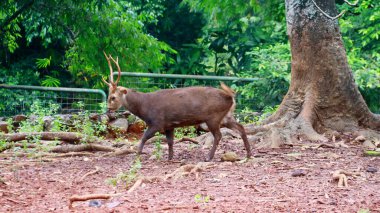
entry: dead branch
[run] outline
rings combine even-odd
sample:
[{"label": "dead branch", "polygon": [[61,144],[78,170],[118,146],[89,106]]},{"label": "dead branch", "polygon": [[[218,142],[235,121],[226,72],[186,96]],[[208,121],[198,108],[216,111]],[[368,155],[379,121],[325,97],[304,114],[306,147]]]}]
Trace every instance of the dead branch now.
[{"label": "dead branch", "polygon": [[137,188],[143,184],[148,183],[156,182],[159,181],[164,180],[164,178],[159,176],[153,176],[149,177],[143,177],[138,179],[134,184],[128,191],[128,193],[130,193],[137,189]]},{"label": "dead branch", "polygon": [[337,147],[331,144],[323,143],[322,144],[318,144],[318,145],[314,147],[316,148],[335,148]]},{"label": "dead branch", "polygon": [[17,204],[21,204],[25,206],[26,204],[27,206],[27,203],[22,201],[12,199],[8,197],[5,198],[5,199],[12,202]]},{"label": "dead branch", "polygon": [[30,133],[12,133],[8,134],[0,135],[0,139],[5,140],[9,142],[15,142],[23,140],[26,140],[31,137],[39,137],[40,140],[60,140],[71,143],[77,143],[81,141],[82,139],[86,138],[87,143],[88,142],[99,142],[99,141],[96,137],[92,137],[84,135],[80,133],[72,132],[34,132]]},{"label": "dead branch", "polygon": [[134,154],[138,152],[137,151],[132,149],[128,149],[130,148],[126,149],[123,149],[117,150],[111,153],[104,154],[103,157],[109,157],[118,156],[130,154]]},{"label": "dead branch", "polygon": [[42,157],[57,158],[74,157],[81,157],[86,156],[86,157],[90,156],[94,156],[94,154],[89,152],[70,152],[66,153],[58,154],[50,153],[46,153],[38,156],[38,157]]},{"label": "dead branch", "polygon": [[93,199],[108,199],[112,197],[122,195],[120,194],[90,194],[86,195],[74,195],[69,198],[69,208],[72,209],[72,206],[73,202],[80,201],[85,201]]},{"label": "dead branch", "polygon": [[58,146],[51,149],[50,152],[59,153],[77,152],[90,151],[94,151],[111,152],[115,152],[115,149],[111,147],[104,146],[96,144],[81,144],[79,145],[70,145]]},{"label": "dead branch", "polygon": [[338,182],[338,187],[348,187],[348,181],[347,176],[351,176],[356,174],[355,173],[349,172],[342,170],[337,170],[333,173],[332,177],[333,175],[333,180],[337,180]]},{"label": "dead branch", "polygon": [[199,142],[193,139],[184,137],[185,138],[180,139],[175,141],[175,143],[184,142],[188,141],[194,143],[195,144],[199,144]]},{"label": "dead branch", "polygon": [[85,178],[91,175],[98,173],[100,170],[101,169],[97,166],[96,166],[94,171],[91,171],[87,173],[80,178],[78,182],[82,182]]}]

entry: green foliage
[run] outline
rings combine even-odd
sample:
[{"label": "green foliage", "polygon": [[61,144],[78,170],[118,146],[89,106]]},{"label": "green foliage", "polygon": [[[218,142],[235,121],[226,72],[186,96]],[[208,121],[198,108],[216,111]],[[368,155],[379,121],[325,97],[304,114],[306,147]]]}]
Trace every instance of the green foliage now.
[{"label": "green foliage", "polygon": [[154,141],[154,145],[155,149],[154,148],[153,155],[155,156],[156,160],[160,160],[163,154],[162,149],[161,140],[158,139]]},{"label": "green foliage", "polygon": [[107,127],[106,121],[98,122],[92,122],[90,119],[90,113],[86,110],[84,108],[84,103],[80,101],[75,104],[77,109],[78,107],[80,111],[80,112],[76,114],[73,115],[74,122],[73,123],[73,127],[68,130],[80,132],[86,136],[82,138],[82,142],[86,142],[91,137],[95,136],[99,136],[106,131]]},{"label": "green foliage", "polygon": [[117,175],[115,178],[110,178],[106,180],[107,183],[116,187],[118,183],[120,183],[124,184],[127,189],[133,182],[135,182],[138,177],[139,174],[138,174],[142,166],[141,161],[139,157],[136,157],[133,163],[130,168],[127,172],[122,172],[118,174]]},{"label": "green foliage", "polygon": [[44,117],[50,115],[54,114],[58,111],[59,105],[51,103],[50,103],[48,107],[44,107],[42,103],[38,100],[36,100],[31,106],[31,111],[29,116],[27,120],[21,122],[19,130],[19,132],[29,132],[27,133],[36,132],[42,132],[44,129]]},{"label": "green foliage", "polygon": [[372,212],[368,209],[360,209],[360,211],[359,209],[357,213],[368,213]]},{"label": "green foliage", "polygon": [[289,44],[276,43],[278,44],[252,48],[254,49],[247,53],[252,57],[252,60],[250,66],[252,70],[257,69],[254,71],[245,71],[240,74],[243,77],[249,77],[252,75],[259,78],[258,80],[246,85],[239,87],[233,86],[232,88],[236,90],[240,94],[254,102],[257,110],[261,110],[267,106],[274,106],[280,103],[287,91],[290,83],[290,49]]},{"label": "green foliage", "polygon": [[339,20],[341,30],[347,53],[347,58],[355,77],[356,82],[370,109],[375,112],[380,112],[380,44],[379,46],[380,38],[380,11],[375,8],[380,8],[380,2],[375,0],[363,0],[355,7],[351,7],[346,4],[341,5],[339,9],[344,10],[342,9],[348,10],[344,17]]},{"label": "green foliage", "polygon": [[176,128],[174,134],[175,138],[181,138],[186,137],[193,138],[197,136],[196,132],[196,128],[193,126],[187,126],[189,127]]},{"label": "green foliage", "polygon": [[37,68],[47,68],[50,64],[51,60],[51,56],[50,58],[37,58],[37,61],[36,62]]},{"label": "green foliage", "polygon": [[41,83],[42,86],[51,87],[59,87],[60,85],[60,80],[51,76],[47,76],[49,75],[45,76],[45,78]]},{"label": "green foliage", "polygon": [[[5,0],[0,3],[0,70],[0,83],[34,85],[54,87],[62,86],[95,88],[105,88],[101,81],[101,76],[108,76],[109,70],[103,55],[103,50],[119,58],[122,71],[190,74],[203,75],[222,75],[248,77],[259,77],[260,80],[245,86],[233,86],[238,93],[251,98],[256,105],[254,109],[246,109],[246,113],[263,110],[265,106],[274,106],[279,104],[287,90],[290,78],[290,54],[286,33],[285,4],[284,0],[264,1],[238,0],[159,0],[155,1],[87,0],[82,1],[68,0],[41,0],[27,1]],[[375,112],[380,112],[380,48],[379,44],[380,30],[380,0],[361,0],[355,8],[346,4],[338,5],[338,9],[348,11],[339,21],[349,63],[353,71],[355,79],[370,109]],[[0,90],[0,109],[17,109],[17,104],[24,100],[26,105],[31,105],[34,100],[26,100],[27,93]],[[17,11],[26,5],[25,9],[14,19],[7,21]]]},{"label": "green foliage", "polygon": [[[90,87],[102,87],[101,76],[107,76],[109,71],[103,55],[103,50],[120,58],[120,64],[123,71],[158,71],[164,63],[170,63],[170,59],[166,53],[174,54],[175,51],[146,32],[145,23],[152,24],[157,22],[157,18],[162,14],[163,7],[160,1],[147,2],[138,6],[126,1],[112,0],[108,1],[102,0],[88,0],[82,1],[66,0],[62,1],[54,0],[35,0],[8,24],[1,25],[17,11],[29,2],[7,0],[2,6],[0,10],[0,27],[3,33],[0,34],[0,44],[12,53],[19,48],[28,49],[28,44],[42,49],[42,53],[27,54],[38,62],[34,70],[45,68],[37,72],[45,74],[52,72],[57,68],[67,70],[73,75],[76,85]],[[48,86],[58,86],[58,79],[62,82],[61,78],[68,78],[67,74],[58,76],[49,74],[41,84]],[[13,65],[12,61],[7,60],[8,52],[3,49],[0,55],[4,59],[0,66],[0,74],[2,66]],[[45,69],[50,65],[51,58],[57,59],[55,66],[50,68],[47,73]],[[50,58],[41,58],[37,55],[44,55],[49,54]],[[19,55],[26,54],[19,51]],[[35,51],[36,47],[30,50]],[[49,52],[53,54],[52,58]],[[13,72],[10,76],[14,76]]]},{"label": "green foliage", "polygon": [[200,194],[196,194],[195,196],[194,194],[194,201],[197,203],[208,203],[210,201],[210,197],[209,195],[205,196],[204,196]]},{"label": "green foliage", "polygon": [[6,120],[8,133],[13,133],[14,132],[13,129],[13,119],[11,118],[9,118]]},{"label": "green foliage", "polygon": [[66,54],[68,68],[78,80],[76,83],[80,85],[91,86],[96,85],[98,88],[101,84],[101,75],[105,76],[109,75],[108,66],[104,58],[103,50],[114,56],[119,56],[120,66],[123,71],[130,71],[145,72],[149,70],[157,72],[164,62],[168,60],[164,52],[175,53],[169,46],[144,32],[144,27],[143,22],[138,18],[142,18],[145,20],[144,16],[138,16],[131,4],[124,2],[109,1],[106,5],[93,11],[89,10],[86,15],[90,19],[77,20],[75,24],[82,28],[87,29],[79,33],[75,43]]}]

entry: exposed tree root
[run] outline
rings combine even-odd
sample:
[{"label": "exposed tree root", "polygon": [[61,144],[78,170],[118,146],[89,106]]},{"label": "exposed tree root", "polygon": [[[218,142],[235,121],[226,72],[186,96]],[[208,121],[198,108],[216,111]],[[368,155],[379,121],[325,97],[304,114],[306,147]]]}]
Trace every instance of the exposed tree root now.
[{"label": "exposed tree root", "polygon": [[59,140],[71,143],[77,143],[81,141],[82,139],[86,138],[87,143],[88,142],[99,142],[97,138],[96,137],[92,137],[86,136],[80,133],[72,132],[35,132],[31,133],[16,133],[6,134],[0,135],[0,139],[5,140],[9,142],[15,142],[28,139],[31,137],[39,137],[40,140]]},{"label": "exposed tree root", "polygon": [[261,133],[261,137],[250,137],[250,142],[256,142],[258,139],[259,143],[256,146],[256,148],[278,148],[284,145],[292,145],[296,141],[306,141],[304,140],[328,142],[326,137],[316,132],[312,126],[310,121],[300,116],[295,119],[282,119],[269,124],[259,127],[247,128],[247,132],[255,134]]},{"label": "exposed tree root", "polygon": [[81,144],[79,145],[70,145],[58,146],[51,149],[50,152],[59,153],[77,152],[90,151],[94,151],[111,152],[115,152],[115,149],[111,147],[104,146],[96,144]]},{"label": "exposed tree root", "polygon": [[115,196],[119,196],[122,194],[90,194],[86,195],[74,195],[69,198],[69,208],[71,209],[73,208],[72,204],[77,201],[85,201],[93,199],[108,199]]},{"label": "exposed tree root", "polygon": [[[199,144],[203,144],[203,148],[208,148],[212,146],[214,139],[213,134],[209,132],[204,134],[203,134],[195,138],[195,140],[199,142]],[[222,137],[229,137],[236,138],[240,138],[240,135],[236,132],[230,129],[226,128],[221,128],[220,130],[222,134]]]}]

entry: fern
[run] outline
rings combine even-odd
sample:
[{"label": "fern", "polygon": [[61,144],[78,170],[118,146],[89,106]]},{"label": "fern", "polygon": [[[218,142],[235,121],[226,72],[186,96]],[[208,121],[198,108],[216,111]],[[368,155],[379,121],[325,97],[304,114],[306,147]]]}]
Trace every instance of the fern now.
[{"label": "fern", "polygon": [[51,76],[47,75],[43,81],[41,83],[42,86],[51,87],[59,87],[61,83],[60,80]]}]

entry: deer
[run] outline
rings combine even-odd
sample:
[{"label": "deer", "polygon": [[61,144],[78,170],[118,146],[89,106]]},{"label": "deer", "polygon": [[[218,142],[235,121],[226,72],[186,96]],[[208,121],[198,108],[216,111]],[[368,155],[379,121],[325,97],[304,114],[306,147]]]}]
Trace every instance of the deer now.
[{"label": "deer", "polygon": [[[168,146],[168,161],[173,159],[174,128],[197,125],[205,123],[214,138],[212,147],[208,155],[205,160],[210,161],[212,160],[222,136],[220,129],[223,126],[239,133],[244,143],[247,158],[251,158],[251,150],[244,127],[236,121],[233,115],[236,106],[235,97],[235,92],[223,83],[221,83],[221,89],[210,87],[202,87],[198,86],[170,89],[164,89],[149,93],[143,93],[124,87],[118,85],[121,75],[121,70],[119,65],[118,56],[115,60],[110,54],[103,52],[107,61],[110,72],[110,81],[108,82],[102,77],[103,82],[109,87],[109,93],[107,101],[107,106],[108,112],[114,112],[123,107],[131,113],[143,120],[147,126],[139,144],[137,154],[141,154],[146,141],[154,136],[156,132],[164,133],[166,137]],[[113,78],[113,68],[112,61],[118,69],[118,76],[115,82]]]}]

